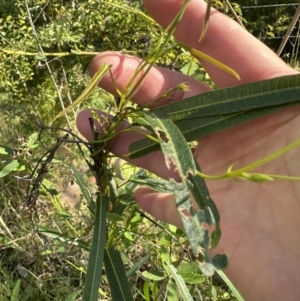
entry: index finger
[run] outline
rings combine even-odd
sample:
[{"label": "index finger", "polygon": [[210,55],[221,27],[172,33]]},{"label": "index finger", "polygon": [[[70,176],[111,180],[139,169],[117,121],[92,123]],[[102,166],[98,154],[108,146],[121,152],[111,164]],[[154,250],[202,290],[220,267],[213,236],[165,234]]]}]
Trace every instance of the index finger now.
[{"label": "index finger", "polygon": [[[202,64],[214,82],[219,87],[227,87],[289,74],[296,73],[296,71],[285,64],[274,52],[261,42],[254,37],[237,23],[225,15],[212,8],[207,32],[203,40],[199,42],[200,33],[204,21],[207,4],[202,0],[191,0],[188,4],[184,15],[175,32],[175,37],[180,41],[213,57],[235,70],[240,76],[240,81],[223,71],[207,62],[200,60]],[[177,14],[183,4],[183,0],[144,0],[144,5],[153,18],[164,27],[168,26]]]}]

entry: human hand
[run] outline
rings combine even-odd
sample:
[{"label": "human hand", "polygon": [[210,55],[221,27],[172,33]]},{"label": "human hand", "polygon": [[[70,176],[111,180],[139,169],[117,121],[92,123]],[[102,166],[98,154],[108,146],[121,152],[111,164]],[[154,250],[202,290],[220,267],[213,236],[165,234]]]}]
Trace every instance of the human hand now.
[{"label": "human hand", "polygon": [[[214,253],[225,251],[229,260],[229,267],[224,271],[247,300],[261,301],[266,300],[298,300],[300,295],[300,241],[298,231],[300,227],[300,183],[288,181],[276,181],[259,184],[246,181],[238,182],[227,179],[215,181],[206,181],[212,198],[218,207],[221,217],[222,238]],[[201,62],[217,86],[221,88],[296,73],[269,49],[249,34],[236,23],[215,10],[211,14],[208,31],[203,41],[198,41],[207,5],[201,0],[193,0],[189,4],[184,16],[176,31],[176,39],[213,57],[237,71],[241,78],[239,81],[216,67],[206,62]],[[194,154],[205,174],[223,174],[232,163],[236,168],[245,166],[266,156],[299,138],[300,108],[297,106],[223,131],[200,139]],[[177,93],[173,96],[178,100],[201,93],[209,88],[195,80],[179,73],[154,66],[133,98],[139,105],[144,105],[160,96],[165,91],[183,82],[188,82],[190,90],[184,93]],[[180,219],[177,213],[173,196],[155,192],[147,188],[140,188],[135,193],[135,198],[140,207],[157,218],[181,227]],[[105,52],[94,59],[90,68],[92,76],[104,62],[112,65],[114,79],[119,89],[124,89],[140,61],[136,58],[112,52]],[[298,150],[294,149],[281,157],[261,167],[257,172],[286,175],[300,176],[300,164]],[[183,0],[144,0],[144,4],[154,19],[165,27],[169,24],[182,4]],[[136,165],[150,170],[163,178],[169,178],[169,173],[164,163],[164,159],[160,151],[132,161]],[[137,133],[125,133],[112,140],[111,151],[119,156],[127,154],[130,143],[141,138]],[[88,139],[92,139],[88,119],[92,115],[88,109],[79,114],[77,121],[79,131]],[[116,92],[108,74],[100,83],[101,87],[113,93]]]}]

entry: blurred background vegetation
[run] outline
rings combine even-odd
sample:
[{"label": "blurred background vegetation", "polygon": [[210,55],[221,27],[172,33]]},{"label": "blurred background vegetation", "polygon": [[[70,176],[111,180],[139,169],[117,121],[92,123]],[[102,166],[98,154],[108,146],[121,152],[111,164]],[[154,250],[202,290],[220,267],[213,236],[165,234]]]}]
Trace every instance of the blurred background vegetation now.
[{"label": "blurred background vegetation", "polygon": [[[62,194],[73,185],[70,194],[76,198],[81,197],[68,166],[74,164],[89,183],[89,189],[93,191],[93,181],[82,164],[77,151],[69,145],[61,149],[54,167],[50,173],[42,199],[38,225],[46,231],[37,233],[32,232],[32,213],[25,209],[23,203],[26,184],[19,178],[29,174],[37,160],[45,150],[37,141],[37,128],[35,122],[37,118],[48,124],[67,126],[66,120],[54,121],[55,115],[77,98],[88,82],[88,65],[95,53],[109,50],[120,51],[142,57],[146,55],[150,44],[154,45],[160,36],[159,26],[138,12],[145,12],[140,0],[0,0],[0,111],[2,123],[0,129],[0,153],[1,157],[0,170],[1,189],[0,198],[0,300],[79,300],[84,278],[84,273],[88,256],[86,250],[90,241],[92,220],[86,208],[69,203],[65,209],[61,204]],[[152,300],[164,279],[161,260],[166,257],[178,262],[187,283],[196,300],[235,300],[224,284],[216,277],[209,279],[198,274],[192,264],[187,266],[188,247],[181,230],[155,222],[138,210],[130,201],[125,217],[118,230],[125,228],[122,244],[124,245],[124,260],[129,268],[146,257],[132,279],[136,300]],[[235,13],[249,31],[276,52],[299,4],[291,0],[238,0],[230,3]],[[198,79],[209,82],[209,77],[184,49],[176,48],[156,64],[190,74]],[[299,61],[299,22],[297,22],[281,55],[286,62],[297,68]],[[114,102],[114,97],[98,88],[88,100],[75,110],[69,121],[73,127],[76,113],[84,107],[106,108],[107,103]],[[231,17],[236,18],[226,1],[215,1],[215,7]],[[109,289],[104,281],[101,300],[109,300]],[[128,176],[136,171],[122,162],[122,172]],[[68,245],[66,241],[75,239],[81,243]],[[132,202],[132,189],[126,192]],[[119,180],[118,186],[125,185],[124,181]],[[120,163],[114,159],[113,166]],[[176,293],[171,300],[176,300]]]},{"label": "blurred background vegetation", "polygon": [[[57,0],[45,1],[29,0],[28,5],[37,36],[33,33],[33,28],[29,23],[24,0],[0,0],[0,49],[1,63],[0,76],[1,80],[0,85],[1,108],[4,116],[10,120],[18,117],[20,122],[24,123],[26,128],[32,124],[32,118],[40,117],[46,123],[50,123],[61,108],[60,97],[65,106],[73,101],[83,89],[86,83],[86,72],[93,53],[109,50],[123,51],[143,57],[147,51],[147,43],[155,43],[159,35],[159,31],[157,25],[137,14],[122,8],[122,4],[144,11],[139,0],[121,1],[98,0],[92,1],[71,1]],[[278,47],[296,10],[297,4],[290,5],[292,1],[287,0],[267,1],[240,0],[231,4],[247,29],[275,51]],[[289,63],[296,63],[298,56],[298,40],[297,36],[299,23],[298,22],[281,56]],[[190,60],[190,56],[184,55],[180,51],[171,53],[159,64],[167,66],[181,68]],[[233,16],[225,1],[216,1],[216,7],[231,16]],[[101,106],[97,94],[88,105]],[[46,63],[48,63],[52,73],[51,79]],[[40,44],[47,57],[42,54],[38,44]]]}]

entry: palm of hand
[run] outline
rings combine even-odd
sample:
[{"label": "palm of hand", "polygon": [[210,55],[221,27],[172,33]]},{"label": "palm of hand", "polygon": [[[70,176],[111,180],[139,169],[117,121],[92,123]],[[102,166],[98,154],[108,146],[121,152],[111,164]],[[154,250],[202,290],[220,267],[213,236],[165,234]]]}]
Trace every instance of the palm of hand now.
[{"label": "palm of hand", "polygon": [[[230,264],[226,273],[243,293],[247,300],[254,300],[258,291],[264,291],[263,298],[258,300],[295,300],[300,294],[297,284],[300,280],[298,269],[300,243],[298,232],[300,225],[298,214],[300,210],[300,187],[297,182],[276,181],[260,184],[247,181],[235,181],[229,180],[207,181],[211,196],[218,206],[221,216],[222,238],[216,252],[225,251],[228,255]],[[243,167],[264,157],[297,139],[298,109],[293,108],[276,114],[205,138],[200,141],[196,150],[195,155],[203,171],[208,174],[222,174],[231,164],[236,163],[233,167]],[[262,167],[259,171],[270,174],[293,175],[300,175],[297,153],[296,149]]]}]

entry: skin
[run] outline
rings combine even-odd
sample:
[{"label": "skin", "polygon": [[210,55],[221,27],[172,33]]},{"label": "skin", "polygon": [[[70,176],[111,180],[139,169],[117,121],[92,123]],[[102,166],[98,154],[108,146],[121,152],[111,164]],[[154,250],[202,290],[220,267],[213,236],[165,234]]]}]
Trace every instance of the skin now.
[{"label": "skin", "polygon": [[[229,259],[229,267],[224,271],[239,290],[246,300],[260,301],[279,300],[294,301],[300,297],[300,233],[300,183],[280,180],[259,184],[246,181],[212,180],[207,183],[212,198],[218,206],[221,216],[222,237],[219,245],[213,252],[226,252]],[[205,14],[206,4],[201,0],[194,0],[189,3],[186,13],[175,34],[177,39],[214,57],[237,71],[241,77],[240,81],[206,62],[201,62],[217,86],[221,88],[296,73],[264,45],[240,27],[237,23],[216,11],[212,12],[207,34],[203,41],[198,42]],[[295,107],[222,131],[199,140],[194,154],[204,173],[213,175],[223,173],[233,162],[235,169],[256,161],[278,150],[299,138],[300,106]],[[138,104],[143,105],[160,96],[163,92],[182,82],[188,82],[190,90],[184,93],[175,93],[172,98],[163,101],[179,100],[206,91],[208,87],[182,74],[156,67],[151,71],[133,98]],[[155,192],[145,188],[139,188],[135,193],[135,198],[140,207],[162,221],[181,226],[177,213],[173,196]],[[106,52],[95,57],[90,66],[92,76],[103,62],[111,64],[116,83],[120,89],[124,88],[139,62],[137,58],[127,56],[113,52]],[[263,173],[300,176],[299,148],[293,150],[256,170]],[[153,18],[165,27],[169,24],[182,4],[184,0],[144,0],[144,5]],[[150,170],[163,178],[176,177],[166,166],[162,154],[157,152],[131,162],[137,165]],[[127,154],[130,143],[140,138],[137,134],[127,133],[117,137],[111,144],[111,151],[119,156]],[[87,118],[91,115],[89,109],[80,113],[77,119],[77,125],[80,132],[88,139],[92,139]],[[115,94],[110,77],[106,76],[100,83],[101,87]]]}]

